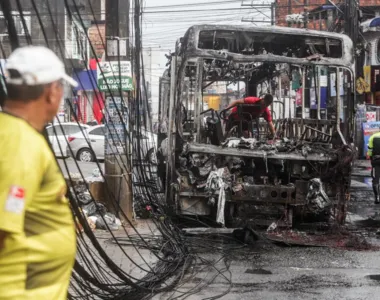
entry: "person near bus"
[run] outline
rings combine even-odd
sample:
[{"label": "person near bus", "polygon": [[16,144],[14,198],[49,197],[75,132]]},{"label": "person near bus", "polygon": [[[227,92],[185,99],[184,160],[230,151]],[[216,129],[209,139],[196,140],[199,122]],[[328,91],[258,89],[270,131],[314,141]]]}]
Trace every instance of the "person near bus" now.
[{"label": "person near bus", "polygon": [[375,198],[375,204],[380,204],[379,197],[380,172],[380,132],[376,133],[371,136],[368,143],[368,147],[367,158],[371,160],[371,164],[372,168],[371,172],[372,180],[372,185]]},{"label": "person near bus", "polygon": [[[253,97],[247,97],[233,101],[229,105],[226,109],[232,108],[229,117],[228,123],[227,130],[229,130],[234,126],[238,125],[242,120],[242,129],[245,133],[246,136],[251,136],[248,132],[249,128],[248,123],[252,121],[261,117],[265,119],[268,124],[269,129],[272,136],[275,137],[276,131],[272,119],[271,113],[268,107],[273,103],[273,96],[270,94],[266,94],[263,98]],[[238,113],[238,105],[242,104],[251,104],[246,106],[242,106],[240,112],[240,116]]]},{"label": "person near bus", "polygon": [[65,81],[76,87],[76,82],[66,74],[64,64],[52,51],[44,47],[29,46],[16,49],[7,60],[6,80],[7,98],[0,113],[0,299],[5,300],[27,299],[32,300],[52,299],[57,300],[67,299],[68,288],[76,253],[76,236],[73,216],[66,195],[66,183],[48,143],[41,133],[47,123],[52,121],[57,114],[63,95]]}]

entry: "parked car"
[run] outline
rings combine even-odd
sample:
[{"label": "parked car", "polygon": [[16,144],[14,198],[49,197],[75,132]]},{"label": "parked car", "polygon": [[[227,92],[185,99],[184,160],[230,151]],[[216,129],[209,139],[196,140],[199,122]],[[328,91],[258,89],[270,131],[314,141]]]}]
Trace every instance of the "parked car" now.
[{"label": "parked car", "polygon": [[[67,148],[67,155],[72,157],[80,161],[85,162],[92,162],[96,160],[96,159],[103,160],[105,151],[104,150],[105,146],[104,142],[105,136],[105,125],[98,125],[89,128],[85,130],[84,135],[79,133],[70,135],[68,139],[70,147]],[[91,148],[89,145],[90,142]]]},{"label": "parked car", "polygon": [[[69,148],[67,150],[67,155],[71,156],[80,161],[85,162],[92,162],[96,160],[103,160],[105,155],[105,135],[106,129],[104,125],[100,125],[89,128],[85,132],[85,136],[82,134],[74,134],[68,137],[71,152]],[[150,133],[142,129],[140,137],[135,136],[136,141],[139,141],[144,159],[149,162],[154,163],[156,162],[155,155],[155,147],[157,139],[157,135]],[[86,136],[91,145],[91,148],[85,138]]]},{"label": "parked car", "polygon": [[79,134],[83,136],[83,131],[91,127],[85,124],[81,124],[70,122],[65,123],[57,123],[47,126],[47,132],[55,154],[58,157],[62,157],[66,156],[67,150],[67,144],[69,136],[75,134]]}]

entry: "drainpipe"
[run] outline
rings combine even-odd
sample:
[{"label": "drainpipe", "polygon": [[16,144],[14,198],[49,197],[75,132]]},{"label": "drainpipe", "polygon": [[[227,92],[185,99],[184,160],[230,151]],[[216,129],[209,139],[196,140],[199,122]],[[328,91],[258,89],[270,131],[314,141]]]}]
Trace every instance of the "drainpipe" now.
[{"label": "drainpipe", "polygon": [[338,133],[341,138],[343,144],[346,145],[346,142],[344,137],[340,129],[341,124],[340,119],[340,114],[342,109],[341,105],[340,92],[340,84],[341,86],[340,77],[340,70],[338,66],[336,69],[336,95],[337,103],[336,108],[337,106],[336,125],[336,129]]},{"label": "drainpipe", "polygon": [[106,18],[106,5],[105,0],[101,0],[101,19],[103,22]]},{"label": "drainpipe", "polygon": [[303,68],[302,69],[302,120],[305,119],[305,93],[306,77],[306,67],[305,67]]}]

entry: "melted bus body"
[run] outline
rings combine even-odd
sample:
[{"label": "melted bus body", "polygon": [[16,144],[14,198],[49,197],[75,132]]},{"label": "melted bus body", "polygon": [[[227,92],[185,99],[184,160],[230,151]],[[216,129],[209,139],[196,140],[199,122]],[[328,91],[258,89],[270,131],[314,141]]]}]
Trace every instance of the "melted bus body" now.
[{"label": "melted bus body", "polygon": [[[191,27],[177,43],[175,52],[171,57],[170,66],[161,79],[159,134],[161,178],[164,183],[167,200],[174,215],[203,216],[222,225],[237,226],[251,221],[266,224],[272,222],[273,208],[287,225],[292,224],[293,216],[326,216],[332,213],[339,223],[344,222],[349,194],[351,168],[354,152],[351,145],[354,120],[352,113],[355,100],[351,82],[355,82],[354,73],[352,41],[346,35],[300,29],[276,27],[253,27],[229,25],[200,25]],[[268,93],[274,95],[274,102],[270,108],[278,139],[269,138],[266,122],[261,119],[247,120],[240,116],[247,124],[234,126],[232,130],[227,125],[231,111],[226,108],[231,101],[249,96],[260,97]],[[238,115],[244,113],[243,104],[236,109]]]}]

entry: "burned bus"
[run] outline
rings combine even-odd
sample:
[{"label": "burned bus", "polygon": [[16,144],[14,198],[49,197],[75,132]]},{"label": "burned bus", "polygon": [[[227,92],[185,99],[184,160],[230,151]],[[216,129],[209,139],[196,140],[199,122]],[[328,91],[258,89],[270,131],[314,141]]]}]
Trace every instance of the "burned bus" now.
[{"label": "burned bus", "polygon": [[[291,226],[295,218],[333,219],[340,223],[344,223],[349,195],[351,167],[356,152],[352,144],[355,121],[353,113],[355,98],[353,90],[354,70],[352,41],[346,35],[302,29],[275,27],[262,27],[227,25],[200,25],[189,28],[184,37],[177,41],[175,52],[169,57],[170,63],[160,82],[159,133],[159,152],[160,175],[165,188],[166,200],[174,215],[196,216],[214,221],[221,226],[242,226],[249,223],[267,225],[276,220],[278,225]],[[245,104],[237,104],[235,109],[229,106],[233,100],[250,96],[259,97],[269,93],[275,97],[270,111],[276,130],[276,137],[271,136],[262,118],[248,119],[243,117]],[[239,120],[236,126],[228,126],[232,109]]]}]

